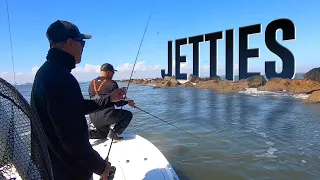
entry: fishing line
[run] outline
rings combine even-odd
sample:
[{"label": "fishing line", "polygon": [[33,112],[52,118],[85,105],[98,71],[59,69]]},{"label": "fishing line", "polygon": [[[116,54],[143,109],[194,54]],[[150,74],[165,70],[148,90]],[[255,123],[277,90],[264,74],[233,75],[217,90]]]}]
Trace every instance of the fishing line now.
[{"label": "fishing line", "polygon": [[172,126],[190,135],[193,137],[197,138],[198,139],[202,139],[198,137],[180,128],[174,125],[173,124],[166,121],[148,112],[136,106],[133,107],[141,111],[154,117]]},{"label": "fishing line", "polygon": [[[145,35],[147,28],[149,24],[149,22],[153,13],[151,13],[149,17],[148,21],[143,34],[139,47],[136,57],[135,61],[130,77],[127,88],[126,88],[124,100],[125,99],[127,98],[126,95],[128,91],[129,86],[131,81],[132,76],[137,60],[140,53],[140,51]],[[107,161],[110,153],[110,152],[113,142],[114,137],[116,133],[113,131],[110,147],[108,151],[108,155],[107,155],[106,159]],[[123,106],[122,105],[120,111],[122,111]]]},{"label": "fishing line", "polygon": [[[126,100],[126,95],[131,81],[133,72],[136,64],[136,62],[140,53],[141,46],[143,42],[146,31],[149,24],[149,22],[153,13],[151,13],[146,26],[145,29],[142,39],[140,43],[140,44],[137,55],[136,56],[135,62],[132,70],[128,84],[126,93],[125,94],[125,98]],[[122,107],[121,108],[122,110]]]},{"label": "fishing line", "polygon": [[15,88],[17,83],[16,82],[15,72],[15,68],[13,54],[13,50],[11,30],[10,20],[9,11],[8,2],[7,0],[5,1],[6,3],[7,16],[7,20],[9,31],[10,42],[11,48],[11,58],[13,69],[14,80],[15,86],[14,84]]}]

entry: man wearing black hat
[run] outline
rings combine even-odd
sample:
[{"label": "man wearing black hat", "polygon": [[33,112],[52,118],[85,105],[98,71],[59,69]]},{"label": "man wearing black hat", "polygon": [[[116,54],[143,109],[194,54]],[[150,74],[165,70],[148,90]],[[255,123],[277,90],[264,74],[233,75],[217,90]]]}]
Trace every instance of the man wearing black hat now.
[{"label": "man wearing black hat", "polygon": [[89,142],[88,131],[88,126],[86,120],[85,115],[105,108],[122,99],[126,89],[117,89],[98,101],[88,100],[84,100],[79,85],[77,81],[71,72],[75,65],[81,62],[81,56],[85,43],[84,39],[91,39],[90,35],[81,34],[75,25],[66,21],[56,21],[50,25],[47,31],[47,37],[50,44],[50,48],[47,57],[47,61],[41,66],[36,75],[34,81],[31,94],[31,105],[35,113],[40,120],[47,138],[47,143],[49,155],[51,161],[54,179],[61,180],[87,180],[92,178],[93,173],[100,175],[103,180],[106,180],[109,174],[110,167],[110,163],[106,161],[94,150]]},{"label": "man wearing black hat", "polygon": [[[91,138],[105,138],[108,136],[116,141],[123,139],[118,135],[122,134],[122,133],[129,124],[133,116],[131,112],[127,110],[123,109],[115,109],[115,105],[119,107],[127,104],[133,107],[135,102],[132,100],[123,100],[113,103],[114,105],[110,106],[110,107],[100,111],[89,114],[91,121],[97,130],[98,131],[91,131]],[[116,71],[111,64],[105,63],[100,67],[101,74],[100,76],[92,80],[89,86],[89,94],[92,100],[99,100],[99,98],[107,95],[111,92],[119,88],[117,82],[112,79],[115,72]],[[111,124],[115,124],[113,130],[109,129]]]}]

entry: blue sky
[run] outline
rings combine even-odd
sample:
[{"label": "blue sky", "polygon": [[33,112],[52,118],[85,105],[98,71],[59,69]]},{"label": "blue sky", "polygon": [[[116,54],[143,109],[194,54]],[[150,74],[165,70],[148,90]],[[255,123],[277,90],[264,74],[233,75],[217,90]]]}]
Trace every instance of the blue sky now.
[{"label": "blue sky", "polygon": [[[249,59],[249,71],[256,71],[264,74],[264,62],[270,60],[276,60],[279,72],[281,68],[281,59],[268,50],[264,41],[265,28],[270,22],[279,18],[290,18],[296,26],[296,41],[282,42],[282,32],[278,30],[278,41],[294,54],[296,62],[296,72],[305,72],[314,67],[319,67],[320,36],[318,32],[320,32],[320,0],[297,1],[281,0],[255,1],[251,0],[245,1],[234,1],[230,0],[220,1],[185,1],[179,0],[171,1],[167,0],[155,1],[137,0],[107,1],[103,0],[89,1],[65,1],[60,0],[52,1],[29,0],[29,1],[8,0],[11,23],[15,68],[16,73],[22,74],[31,73],[32,68],[41,66],[45,59],[49,45],[45,33],[48,26],[54,21],[58,19],[68,20],[76,24],[83,33],[88,33],[92,35],[92,39],[87,42],[84,50],[82,62],[77,66],[79,75],[88,67],[94,74],[82,74],[79,80],[87,80],[96,75],[93,69],[106,62],[112,63],[116,67],[124,70],[121,78],[129,78],[130,73],[126,72],[126,63],[133,64],[137,53],[143,32],[149,16],[153,10],[153,14],[141,49],[139,60],[141,65],[135,74],[136,77],[152,76],[161,76],[160,69],[165,68],[167,73],[167,41],[171,40],[213,32],[222,31],[233,28],[235,32],[234,61],[237,67],[238,61],[238,35],[239,27],[262,23],[262,33],[250,36],[249,48],[260,48],[260,59]],[[5,0],[0,0],[0,55],[0,71],[5,78],[10,79],[9,75],[12,71],[11,57]],[[209,42],[200,45],[200,67],[204,69],[199,75],[206,75],[205,67],[209,65]],[[219,49],[218,70],[219,75],[224,74],[225,58],[225,38],[218,42]],[[182,47],[181,54],[187,55],[188,65],[180,72],[192,72],[192,45]],[[32,77],[24,76],[24,78],[31,78],[24,81],[32,81]],[[239,73],[235,68],[235,74]],[[146,70],[150,74],[144,74]]]}]

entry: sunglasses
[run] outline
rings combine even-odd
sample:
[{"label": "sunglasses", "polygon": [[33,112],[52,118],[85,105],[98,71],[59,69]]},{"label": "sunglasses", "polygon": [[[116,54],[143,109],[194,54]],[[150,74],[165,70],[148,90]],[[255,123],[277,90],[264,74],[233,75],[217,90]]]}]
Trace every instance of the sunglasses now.
[{"label": "sunglasses", "polygon": [[83,48],[85,45],[85,41],[84,41],[81,39],[79,39],[73,38],[73,40],[80,42]]}]

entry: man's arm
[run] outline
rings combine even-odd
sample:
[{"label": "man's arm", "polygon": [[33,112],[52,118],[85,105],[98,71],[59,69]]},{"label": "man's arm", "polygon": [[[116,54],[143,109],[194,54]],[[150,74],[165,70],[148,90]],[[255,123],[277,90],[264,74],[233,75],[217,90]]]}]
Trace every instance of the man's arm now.
[{"label": "man's arm", "polygon": [[128,104],[128,101],[126,100],[122,100],[117,102],[114,104],[118,107],[123,106]]},{"label": "man's arm", "polygon": [[[120,101],[119,101],[115,103],[114,104],[118,107],[123,106],[128,104],[128,101],[126,100],[122,100]],[[117,83],[114,81],[112,90],[114,90],[119,88]]]},{"label": "man's arm", "polygon": [[99,99],[98,100],[84,99],[84,113],[85,115],[102,110],[108,107],[113,106],[113,103],[110,102],[110,96],[108,95],[103,97],[102,97]]},{"label": "man's arm", "polygon": [[[107,95],[102,97],[98,100],[85,99],[84,102],[84,113],[85,115],[98,111],[102,110],[108,107],[113,106],[113,103],[110,102],[110,98],[109,95]],[[94,96],[95,93],[93,88],[92,85],[92,80],[88,88],[88,93],[91,99],[93,95]]]},{"label": "man's arm", "polygon": [[55,128],[56,133],[65,151],[66,151],[74,157],[85,167],[90,170],[97,174],[102,174],[106,167],[106,163],[104,159],[93,149],[89,141],[88,134],[88,128],[86,120],[84,114],[84,102],[79,85],[74,77],[70,75],[66,77],[60,78],[50,78],[50,81],[44,81],[45,85],[47,105],[47,110],[50,117]]}]

